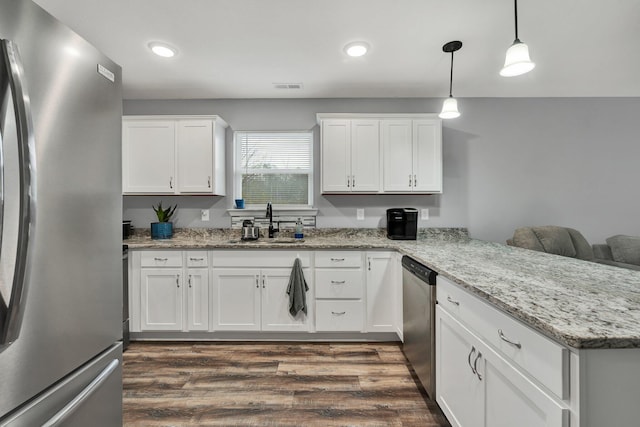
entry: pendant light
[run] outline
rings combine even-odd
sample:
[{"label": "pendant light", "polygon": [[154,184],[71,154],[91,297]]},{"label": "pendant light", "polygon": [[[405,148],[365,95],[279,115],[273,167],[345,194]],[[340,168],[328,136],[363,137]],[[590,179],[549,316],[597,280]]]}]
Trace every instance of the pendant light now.
[{"label": "pendant light", "polygon": [[460,116],[457,105],[457,101],[452,95],[453,64],[453,55],[455,51],[459,50],[462,46],[462,41],[451,41],[443,45],[442,50],[447,53],[451,53],[450,81],[450,90],[449,97],[444,101],[442,110],[438,117],[445,119],[449,119],[456,118]]},{"label": "pendant light", "polygon": [[514,0],[515,24],[515,39],[511,47],[507,51],[504,66],[500,72],[500,75],[507,77],[522,75],[530,71],[535,67],[535,63],[530,61],[528,46],[520,41],[518,37],[518,25],[517,0]]}]

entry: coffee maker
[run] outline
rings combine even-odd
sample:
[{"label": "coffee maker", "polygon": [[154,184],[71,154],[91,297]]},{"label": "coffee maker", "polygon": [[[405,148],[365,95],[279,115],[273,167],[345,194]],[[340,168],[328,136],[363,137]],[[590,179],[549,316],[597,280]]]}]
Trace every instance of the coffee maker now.
[{"label": "coffee maker", "polygon": [[417,232],[417,228],[418,210],[414,208],[391,208],[387,210],[387,238],[394,240],[416,240]]}]

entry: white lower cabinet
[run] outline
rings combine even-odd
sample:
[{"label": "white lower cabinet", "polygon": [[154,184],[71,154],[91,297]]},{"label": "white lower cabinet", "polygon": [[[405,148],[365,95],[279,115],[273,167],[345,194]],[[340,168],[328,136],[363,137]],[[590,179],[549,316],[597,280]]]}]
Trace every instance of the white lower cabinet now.
[{"label": "white lower cabinet", "polygon": [[132,293],[130,314],[133,332],[174,331],[207,331],[209,326],[209,305],[208,300],[209,282],[207,253],[203,251],[144,251],[133,256],[134,270],[139,271],[139,280],[131,283]]},{"label": "white lower cabinet", "polygon": [[396,332],[396,317],[398,288],[402,285],[398,281],[396,259],[393,252],[366,252],[366,294],[367,310],[366,314],[367,320],[367,332]]},{"label": "white lower cabinet", "polygon": [[[463,319],[470,301],[457,298],[451,284],[443,283],[439,277],[438,302],[436,313],[436,400],[453,426],[468,427],[569,427],[570,408],[559,396],[555,395],[528,372],[509,360],[490,344],[487,339],[475,331],[475,324],[466,324]],[[442,301],[450,302],[452,309],[443,308]]]},{"label": "white lower cabinet", "polygon": [[[294,317],[289,312],[289,296],[287,292],[291,269],[242,269],[221,268],[213,270],[212,291],[213,289],[212,302],[213,311],[211,330],[258,331],[309,331],[309,323],[305,314],[301,312]],[[310,276],[309,269],[303,269],[306,278]],[[309,295],[307,295],[307,305],[309,305]]]},{"label": "white lower cabinet", "polygon": [[182,268],[149,269],[145,268],[141,272],[141,319],[140,327],[142,331],[180,331],[183,327],[183,301]]},{"label": "white lower cabinet", "polygon": [[[210,331],[310,331],[312,326],[310,320],[313,314],[313,277],[310,265],[311,253],[291,251],[253,251],[232,250],[228,251],[214,251],[212,255],[211,307],[212,311]],[[289,297],[287,290],[294,262],[297,256],[302,260],[303,272],[309,289],[306,293],[307,313],[299,312],[295,317],[289,313]],[[246,268],[247,264],[255,267]]]}]

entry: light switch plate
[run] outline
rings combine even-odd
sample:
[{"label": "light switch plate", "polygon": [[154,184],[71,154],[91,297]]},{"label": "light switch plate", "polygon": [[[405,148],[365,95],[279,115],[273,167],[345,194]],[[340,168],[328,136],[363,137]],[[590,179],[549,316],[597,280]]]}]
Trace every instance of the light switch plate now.
[{"label": "light switch plate", "polygon": [[201,212],[201,221],[209,221],[210,219],[210,211],[207,209],[202,209]]},{"label": "light switch plate", "polygon": [[356,212],[357,216],[356,217],[357,220],[363,220],[365,219],[364,214],[364,209],[362,208],[358,208]]},{"label": "light switch plate", "polygon": [[421,220],[428,220],[429,218],[429,209],[427,208],[423,209],[421,209]]}]

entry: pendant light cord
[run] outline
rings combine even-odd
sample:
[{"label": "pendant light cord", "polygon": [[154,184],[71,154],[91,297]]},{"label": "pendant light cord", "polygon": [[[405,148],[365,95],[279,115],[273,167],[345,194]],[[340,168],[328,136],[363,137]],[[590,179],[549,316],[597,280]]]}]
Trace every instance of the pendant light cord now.
[{"label": "pendant light cord", "polygon": [[451,59],[450,76],[450,93],[449,97],[452,97],[452,87],[453,69],[453,57],[454,53],[452,50],[451,55]]},{"label": "pendant light cord", "polygon": [[517,0],[514,0],[514,6],[515,24],[515,41],[518,42],[519,42],[518,33],[518,21],[517,4]]}]

